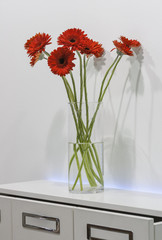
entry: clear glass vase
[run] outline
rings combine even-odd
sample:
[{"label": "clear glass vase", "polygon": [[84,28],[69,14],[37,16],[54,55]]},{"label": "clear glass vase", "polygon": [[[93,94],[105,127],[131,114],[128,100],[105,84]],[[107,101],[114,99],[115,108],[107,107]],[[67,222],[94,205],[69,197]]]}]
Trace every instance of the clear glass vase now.
[{"label": "clear glass vase", "polygon": [[102,111],[102,104],[97,102],[85,103],[69,103],[69,121],[69,125],[68,127],[69,131],[68,154],[68,183],[70,192],[78,193],[99,192],[104,190],[104,168],[103,149],[104,149],[102,137],[103,136]]}]

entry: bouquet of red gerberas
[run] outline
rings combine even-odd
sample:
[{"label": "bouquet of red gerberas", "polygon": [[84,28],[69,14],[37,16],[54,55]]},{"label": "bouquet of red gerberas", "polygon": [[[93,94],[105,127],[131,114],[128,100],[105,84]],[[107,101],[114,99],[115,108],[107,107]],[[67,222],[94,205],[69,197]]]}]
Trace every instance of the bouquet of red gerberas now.
[{"label": "bouquet of red gerberas", "polygon": [[[45,49],[47,45],[51,44],[51,35],[43,33],[38,33],[27,41],[24,46],[27,51],[27,53],[31,60],[30,63],[33,67],[38,61],[43,59],[47,60],[48,65],[54,75],[55,74],[61,76],[66,90],[75,127],[76,133],[75,142],[72,143],[69,155],[69,164],[68,168],[69,180],[69,190],[71,191],[76,190],[80,192],[89,191],[98,191],[103,190],[104,186],[103,173],[103,165],[99,156],[103,154],[98,153],[98,148],[97,143],[93,142],[91,138],[97,114],[100,108],[104,96],[116,69],[123,55],[133,56],[133,48],[141,46],[140,41],[129,39],[123,36],[120,37],[120,41],[115,40],[113,42],[115,46],[112,50],[116,49],[117,56],[116,57],[105,73],[100,85],[99,94],[96,106],[91,118],[89,113],[90,109],[87,91],[87,68],[88,62],[91,57],[98,58],[102,57],[104,53],[104,49],[101,44],[89,38],[82,29],[73,28],[65,31],[57,38],[57,43],[61,46],[49,53]],[[72,71],[75,66],[74,61],[77,55],[79,62],[79,92],[77,91],[76,84]],[[83,101],[85,105],[84,115],[83,112]],[[66,78],[69,73],[70,79]]]}]

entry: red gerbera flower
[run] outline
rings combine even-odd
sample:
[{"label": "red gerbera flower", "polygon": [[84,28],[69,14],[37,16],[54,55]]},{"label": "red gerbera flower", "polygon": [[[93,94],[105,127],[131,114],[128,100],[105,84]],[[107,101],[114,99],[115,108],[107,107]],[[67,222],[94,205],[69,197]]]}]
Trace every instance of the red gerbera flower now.
[{"label": "red gerbera flower", "polygon": [[72,28],[74,29],[69,29],[65,31],[58,37],[58,41],[57,41],[59,45],[61,45],[72,48],[72,50],[78,50],[79,48],[79,47],[81,40],[83,40],[87,35],[80,29]]},{"label": "red gerbera flower", "polygon": [[[133,56],[133,53],[130,47],[123,43],[116,40],[113,41],[113,42],[118,51],[122,53],[123,54],[131,56]],[[112,50],[114,50],[113,48]]]},{"label": "red gerbera flower", "polygon": [[121,35],[120,40],[129,47],[137,47],[141,46],[141,43],[139,41],[130,39],[130,40],[127,38],[123,36],[122,37]]},{"label": "red gerbera flower", "polygon": [[[139,41],[130,39],[130,40],[127,38],[123,36],[121,36],[120,39],[123,42],[118,42],[117,40],[113,41],[114,44],[117,49],[120,53],[128,55],[133,56],[133,51],[130,49],[133,47],[137,47],[141,46],[141,43]],[[113,48],[112,50],[114,50]]]},{"label": "red gerbera flower", "polygon": [[42,33],[37,33],[36,35],[29,39],[27,41],[24,46],[27,51],[27,54],[31,57],[35,56],[35,54],[39,52],[40,53],[42,53],[42,51],[45,51],[45,46],[51,44],[51,36],[47,34],[44,33],[40,34]]},{"label": "red gerbera flower", "polygon": [[53,73],[58,75],[63,76],[67,74],[72,70],[75,65],[73,62],[74,58],[74,54],[73,51],[65,47],[58,47],[57,49],[51,52],[51,54],[48,59],[48,64],[50,68]]},{"label": "red gerbera flower", "polygon": [[99,57],[101,57],[104,52],[104,49],[102,48],[102,44],[99,44],[99,43],[88,38],[84,38],[86,39],[82,40],[80,47],[80,50],[82,54],[91,55],[93,55],[98,58]]}]

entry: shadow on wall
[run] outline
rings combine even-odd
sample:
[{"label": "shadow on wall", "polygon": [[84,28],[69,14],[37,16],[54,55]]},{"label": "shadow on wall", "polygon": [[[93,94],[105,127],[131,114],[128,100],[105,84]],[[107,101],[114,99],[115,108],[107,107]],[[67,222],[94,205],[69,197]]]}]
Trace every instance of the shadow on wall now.
[{"label": "shadow on wall", "polygon": [[[66,120],[64,111],[63,110],[59,110],[55,115],[54,119],[53,119],[50,127],[49,130],[47,138],[46,151],[47,170],[47,174],[48,179],[62,181],[66,181],[67,176],[65,176],[64,172],[64,168],[67,169],[67,167],[64,163],[65,156],[67,152],[66,146],[67,146],[66,138],[64,128],[65,130],[65,120]],[[62,147],[63,149],[60,148]]]},{"label": "shadow on wall", "polygon": [[[152,174],[153,178],[156,174],[150,160],[151,152],[151,143],[152,135],[151,137],[152,124],[154,93],[158,90],[162,90],[162,85],[158,77],[152,68],[155,65],[146,50],[145,53],[145,61],[144,66],[148,75],[150,81],[151,95],[149,110],[148,128],[147,132],[148,136],[148,142],[147,153],[145,153],[141,147],[137,145],[137,134],[138,104],[138,96],[143,95],[144,93],[144,80],[141,72],[141,68],[143,63],[143,48],[138,48],[140,49],[135,49],[136,53],[136,56],[129,58],[130,64],[130,68],[128,74],[124,83],[120,101],[120,103],[116,118],[113,113],[113,118],[115,119],[115,123],[113,136],[106,139],[105,144],[105,148],[106,164],[105,172],[110,174],[110,180],[108,176],[104,176],[106,181],[109,185],[109,180],[116,186],[120,188],[126,188],[130,189],[133,184],[137,166],[136,166],[140,151],[143,155],[145,157],[141,159],[146,160],[145,158],[147,155],[147,163],[145,160],[145,165],[141,164],[143,170],[147,166],[148,172]],[[133,126],[133,134],[129,132],[128,128],[125,125],[126,120],[128,115],[128,111],[130,110],[132,97],[134,97],[134,105],[133,109],[134,113]],[[126,93],[128,97],[126,106],[125,104],[124,97]],[[112,101],[110,98],[111,108],[111,112],[114,113],[113,108]]]},{"label": "shadow on wall", "polygon": [[[127,136],[122,135],[118,134],[115,144],[112,147],[112,141],[113,137],[108,139],[106,139],[105,148],[105,156],[110,156],[108,159],[106,158],[107,163],[105,167],[105,173],[110,174],[111,178],[111,187],[117,186],[116,187],[129,189],[132,185],[133,178],[134,174],[135,164],[135,157],[134,159],[135,151],[135,145],[134,140]],[[108,176],[105,176],[105,185],[109,185],[109,181]]]},{"label": "shadow on wall", "polygon": [[[115,122],[114,131],[111,137],[105,139],[105,159],[106,163],[105,166],[105,170],[111,177],[112,184],[120,188],[122,187],[126,188],[130,188],[132,185],[133,177],[135,173],[136,147],[136,126],[137,104],[137,94],[142,95],[144,90],[143,78],[141,72],[141,67],[143,59],[143,51],[141,47],[137,51],[135,56],[128,58],[131,67],[130,68],[122,89],[121,97],[118,111],[117,112],[117,116],[115,117],[113,104],[112,103],[111,95],[109,93],[111,107],[111,111],[114,115],[109,118],[113,118]],[[134,109],[135,113],[134,114],[135,118],[134,123],[134,138],[127,127],[125,127],[125,123],[132,98],[135,94],[135,104]],[[125,93],[130,94],[125,105],[124,100]],[[108,183],[110,179],[108,179],[106,175],[105,178]],[[124,112],[122,107],[124,104]]]}]

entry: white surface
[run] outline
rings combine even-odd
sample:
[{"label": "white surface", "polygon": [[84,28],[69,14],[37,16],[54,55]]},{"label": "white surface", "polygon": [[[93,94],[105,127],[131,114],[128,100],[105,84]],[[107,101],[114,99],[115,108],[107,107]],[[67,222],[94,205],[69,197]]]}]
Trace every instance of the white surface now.
[{"label": "white surface", "polygon": [[61,183],[57,183],[50,181],[30,181],[32,182],[27,182],[10,184],[0,185],[0,194],[6,194],[24,197],[33,198],[63,203],[68,203],[76,205],[87,206],[98,208],[105,209],[135,213],[147,215],[158,216],[162,217],[162,195],[158,194],[152,194],[139,192],[119,190],[115,189],[105,189],[105,191],[101,193],[93,194],[75,194],[69,193],[67,185]]},{"label": "white surface", "polygon": [[[121,34],[131,38],[136,38],[142,43],[144,59],[142,65],[135,57],[131,59],[124,57],[111,83],[110,90],[105,99],[104,104],[105,119],[103,124],[105,128],[105,186],[154,192],[162,192],[162,150],[161,146],[162,132],[162,73],[161,60],[162,46],[161,42],[162,36],[162,16],[161,12],[162,6],[162,0],[139,0],[135,2],[131,0],[64,0],[60,1],[54,0],[30,0],[26,1],[18,0],[0,0],[0,7],[1,52],[0,65],[0,143],[0,183],[23,181],[38,179],[54,179],[60,181],[67,181],[67,99],[61,78],[52,75],[45,62],[39,62],[33,69],[29,65],[29,60],[24,49],[25,41],[39,31],[51,34],[53,38],[53,44],[46,49],[50,52],[56,47],[57,36],[68,28],[75,27],[83,28],[91,38],[102,43],[108,53],[113,47],[112,40],[117,39]],[[90,67],[88,75],[91,77],[89,94],[93,99],[97,88],[95,83],[99,83],[105,69],[104,67],[100,73]],[[108,64],[115,56],[115,52],[106,55]],[[115,127],[117,127],[115,141],[113,142]]]}]

